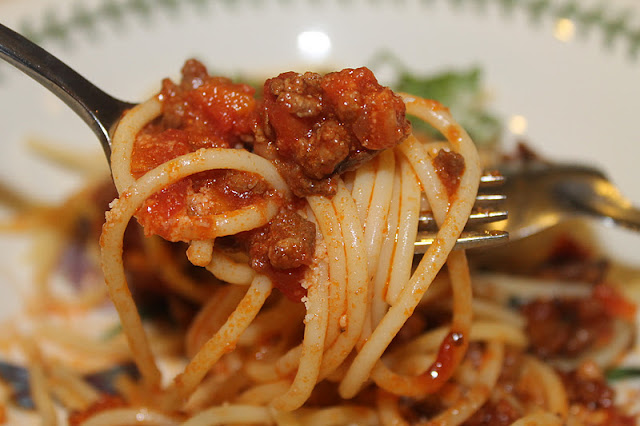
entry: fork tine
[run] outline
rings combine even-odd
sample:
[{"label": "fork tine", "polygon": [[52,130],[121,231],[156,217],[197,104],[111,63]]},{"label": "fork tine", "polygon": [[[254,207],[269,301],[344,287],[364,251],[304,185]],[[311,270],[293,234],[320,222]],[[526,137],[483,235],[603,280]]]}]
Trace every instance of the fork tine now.
[{"label": "fork tine", "polygon": [[505,177],[497,172],[487,172],[482,175],[480,179],[480,188],[485,187],[492,187],[500,185],[505,182]]},{"label": "fork tine", "polygon": [[[505,210],[474,209],[470,215],[467,222],[467,226],[475,226],[507,219],[509,213]],[[435,231],[437,227],[434,219],[430,212],[421,212],[419,219],[419,229],[425,231]]]},{"label": "fork tine", "polygon": [[[496,208],[489,209],[489,206],[498,205],[506,200],[506,195],[501,193],[496,193],[496,188],[502,186],[505,182],[505,177],[497,172],[485,172],[481,177],[478,192],[475,201],[475,205],[467,224],[468,226],[502,220],[507,218],[507,212]],[[429,211],[420,211],[419,224],[420,229],[427,229],[435,227],[433,217]]]},{"label": "fork tine", "polygon": [[[497,193],[496,188],[502,186],[505,182],[505,177],[498,173],[490,172],[482,175],[480,181],[479,190],[473,210],[467,222],[467,227],[471,228],[477,225],[504,220],[508,218],[508,212],[503,209],[493,208],[506,201],[506,194]],[[496,230],[480,230],[466,228],[456,242],[455,249],[465,249],[495,245],[506,242],[509,236],[507,232]],[[417,254],[424,253],[433,242],[436,236],[437,228],[435,221],[430,212],[422,211],[419,218],[419,230],[414,247]]]},{"label": "fork tine", "polygon": [[501,202],[506,200],[506,195],[504,194],[478,194],[476,197],[476,204],[481,203],[487,204],[490,203],[496,203]]},{"label": "fork tine", "polygon": [[[492,246],[504,243],[508,241],[509,236],[508,232],[491,230],[475,230],[471,231],[464,231],[457,240],[454,249],[470,249],[474,248]],[[424,254],[430,245],[434,242],[436,234],[432,232],[419,232],[414,245],[416,254]]]}]

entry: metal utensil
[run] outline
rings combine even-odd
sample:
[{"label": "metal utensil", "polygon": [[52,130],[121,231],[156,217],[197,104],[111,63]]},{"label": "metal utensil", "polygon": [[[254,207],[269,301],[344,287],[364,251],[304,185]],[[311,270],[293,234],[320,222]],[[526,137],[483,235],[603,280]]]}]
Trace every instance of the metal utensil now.
[{"label": "metal utensil", "polygon": [[[110,160],[111,150],[111,141],[110,132],[125,111],[136,104],[129,103],[119,100],[107,94],[48,52],[14,31],[0,24],[0,57],[30,76],[66,103],[72,110],[76,112],[95,133],[103,147],[106,157]],[[505,241],[507,237],[506,233],[501,231],[466,232],[460,239],[456,247],[463,248],[475,247]],[[415,246],[420,250],[432,242],[428,234],[420,235]]]},{"label": "metal utensil", "polygon": [[45,50],[14,31],[0,24],[0,57],[37,81],[63,101],[91,128],[98,138],[108,160],[111,153],[111,144],[110,131],[118,121],[124,112],[135,105],[112,97],[97,87],[61,61]]}]

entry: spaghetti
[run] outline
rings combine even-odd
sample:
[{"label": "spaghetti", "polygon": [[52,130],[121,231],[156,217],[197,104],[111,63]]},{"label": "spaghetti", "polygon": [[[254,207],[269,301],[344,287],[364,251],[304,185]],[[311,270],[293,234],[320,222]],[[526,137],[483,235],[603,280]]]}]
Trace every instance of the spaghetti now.
[{"label": "spaghetti", "polygon": [[[367,68],[345,70],[325,75],[286,73],[266,81],[259,99],[248,86],[208,75],[202,63],[187,61],[179,84],[165,79],[160,94],[127,112],[113,133],[112,172],[118,195],[108,210],[100,239],[103,276],[141,379],[119,378],[117,399],[102,399],[93,392],[82,394],[78,378],[64,369],[47,379],[42,357],[31,340],[24,344],[36,365],[37,403],[51,420],[52,416],[47,380],[65,381],[74,392],[57,392],[73,403],[72,425],[181,424],[192,426],[223,424],[334,425],[349,424],[576,424],[596,412],[602,424],[632,424],[632,420],[612,407],[579,405],[567,384],[568,376],[525,351],[530,344],[525,314],[510,311],[493,295],[472,296],[474,286],[465,252],[452,250],[473,207],[482,169],[475,145],[442,104],[381,87]],[[182,348],[160,343],[163,332],[145,324],[136,303],[137,283],[131,277],[127,244],[134,216],[147,235],[138,248],[184,324],[167,337]],[[421,259],[415,258],[413,248],[425,199],[439,227],[436,239]],[[444,136],[445,141],[424,140],[413,134],[405,114],[426,122]],[[620,337],[607,364],[629,345],[632,336],[616,332]],[[570,380],[602,380],[589,366],[591,356],[576,367],[589,377]],[[621,328],[626,324],[615,309],[608,311]],[[167,372],[167,359],[174,359],[178,374]],[[599,299],[586,291],[584,299]]]}]

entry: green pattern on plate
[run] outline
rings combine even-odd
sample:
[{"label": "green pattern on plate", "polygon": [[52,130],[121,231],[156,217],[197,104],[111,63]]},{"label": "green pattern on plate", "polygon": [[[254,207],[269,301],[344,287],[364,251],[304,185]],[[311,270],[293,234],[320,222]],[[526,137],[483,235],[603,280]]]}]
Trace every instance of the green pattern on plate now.
[{"label": "green pattern on plate", "polygon": [[[96,28],[96,24],[106,22],[121,29],[130,23],[123,18],[133,15],[149,24],[159,12],[178,18],[180,9],[195,8],[201,13],[206,13],[207,7],[217,2],[223,7],[234,10],[243,7],[255,8],[271,1],[275,1],[281,7],[290,6],[293,0],[105,0],[99,2],[98,6],[90,9],[79,0],[72,5],[71,12],[67,18],[61,19],[53,8],[42,12],[40,16],[30,16],[17,29],[27,37],[37,43],[53,42],[60,43],[67,47],[71,47],[71,36],[75,33],[80,32],[89,37],[96,38],[100,36]],[[545,20],[565,18],[573,21],[579,35],[585,36],[593,32],[601,33],[604,47],[609,51],[616,43],[624,43],[630,61],[636,61],[640,55],[640,26],[632,24],[635,10],[615,9],[608,1],[602,0],[596,5],[584,5],[578,0],[557,1],[551,0],[418,0],[421,7],[426,11],[437,3],[445,3],[455,10],[469,10],[482,14],[488,7],[497,7],[507,20],[517,11],[524,11],[533,24],[538,24]],[[371,7],[381,7],[385,5],[402,7],[410,0],[364,0],[366,4]],[[316,7],[333,3],[346,6],[363,0],[302,0]]]}]

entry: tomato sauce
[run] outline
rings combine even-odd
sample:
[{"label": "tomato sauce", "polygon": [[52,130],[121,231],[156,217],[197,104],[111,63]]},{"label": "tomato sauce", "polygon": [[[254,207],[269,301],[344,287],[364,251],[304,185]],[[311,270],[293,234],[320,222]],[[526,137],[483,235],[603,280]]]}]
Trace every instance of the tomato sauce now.
[{"label": "tomato sauce", "polygon": [[451,201],[452,196],[456,193],[460,184],[461,177],[464,173],[466,165],[465,165],[463,157],[459,154],[451,151],[440,150],[437,155],[432,161],[436,172],[439,178],[443,184]]},{"label": "tomato sauce", "polygon": [[[262,100],[255,99],[254,88],[220,77],[211,77],[201,63],[190,59],[183,68],[181,81],[177,83],[164,79],[159,97],[162,102],[162,114],[137,135],[132,152],[131,173],[136,178],[176,157],[205,148],[248,149],[270,160],[276,167],[296,196],[301,198],[312,194],[330,196],[335,192],[334,175],[354,168],[376,155],[380,150],[393,147],[410,135],[411,127],[405,116],[403,100],[378,82],[367,68],[348,69],[323,76],[313,73],[286,73],[265,81]],[[234,170],[213,170],[192,175],[166,187],[146,200],[135,215],[147,235],[156,234],[172,242],[210,239],[216,237],[214,216],[232,213],[244,207],[262,203],[272,190],[258,175]],[[249,254],[251,264],[254,269],[271,277],[276,287],[293,300],[300,300],[306,293],[300,282],[312,261],[315,245],[315,225],[297,214],[296,197],[282,205],[277,216],[263,228],[248,232],[249,237],[239,237]]]},{"label": "tomato sauce", "polygon": [[[244,84],[236,84],[225,78],[209,76],[203,66],[195,61],[188,61],[183,69],[183,79],[179,86],[168,80],[164,81],[160,97],[163,102],[162,117],[149,125],[136,138],[132,155],[131,172],[136,179],[150,170],[176,157],[204,148],[232,148],[250,140],[256,116],[257,104],[254,98],[254,89]],[[247,173],[243,178],[238,178],[243,172],[215,170],[196,174],[170,185],[148,199],[135,215],[148,235],[156,234],[170,241],[188,241],[197,235],[203,239],[212,238],[207,228],[210,223],[209,216],[235,210],[254,203],[263,195],[266,187],[259,176]],[[185,219],[189,219],[191,229],[186,236],[180,226]]]}]

